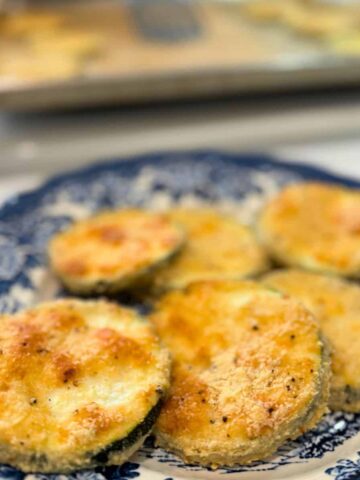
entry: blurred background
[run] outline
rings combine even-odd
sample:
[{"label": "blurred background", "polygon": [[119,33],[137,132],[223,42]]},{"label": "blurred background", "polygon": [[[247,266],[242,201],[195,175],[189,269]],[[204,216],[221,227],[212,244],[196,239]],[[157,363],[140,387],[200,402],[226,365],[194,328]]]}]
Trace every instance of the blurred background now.
[{"label": "blurred background", "polygon": [[20,189],[29,188],[50,174],[105,158],[159,150],[210,148],[265,151],[287,159],[322,164],[341,172],[360,176],[360,2],[353,0],[78,0],[0,0],[0,199]]}]

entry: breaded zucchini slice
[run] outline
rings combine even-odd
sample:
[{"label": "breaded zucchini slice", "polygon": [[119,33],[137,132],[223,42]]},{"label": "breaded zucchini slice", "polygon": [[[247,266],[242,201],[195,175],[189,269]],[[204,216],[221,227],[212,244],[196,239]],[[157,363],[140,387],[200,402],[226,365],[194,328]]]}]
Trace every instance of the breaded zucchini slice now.
[{"label": "breaded zucchini slice", "polygon": [[260,238],[278,262],[285,265],[304,268],[317,271],[333,273],[344,276],[359,277],[360,273],[360,192],[336,185],[316,183],[302,183],[288,186],[266,205],[258,220],[257,228]]},{"label": "breaded zucchini slice", "polygon": [[328,354],[319,336],[318,324],[313,315],[298,302],[253,282],[213,282],[192,283],[186,290],[170,292],[159,301],[151,318],[156,326],[160,336],[171,352],[174,360],[173,378],[168,397],[155,427],[155,434],[160,445],[178,454],[186,461],[214,467],[249,462],[267,457],[289,438],[295,438],[316,424],[327,410],[329,366]]},{"label": "breaded zucchini slice", "polygon": [[163,394],[168,389],[169,373],[169,354],[160,344],[151,324],[142,318],[134,311],[103,301],[57,300],[16,314],[1,317],[0,350],[0,463],[9,464],[26,472],[63,472],[109,464],[121,464],[140,446],[152,427],[159,413]]},{"label": "breaded zucchini slice", "polygon": [[235,220],[209,208],[194,208],[190,209],[179,208],[168,211],[167,218],[183,226],[187,234],[187,242],[184,248],[171,262],[157,272],[154,278],[155,291],[162,292],[172,289],[183,288],[193,281],[206,280],[236,280],[265,271],[268,267],[267,255],[250,229]]},{"label": "breaded zucchini slice", "polygon": [[49,255],[51,266],[64,284],[70,291],[79,294],[88,294],[115,293],[125,288],[132,287],[137,282],[151,275],[158,267],[167,262],[182,245],[184,238],[184,234],[180,227],[167,219],[162,215],[141,210],[129,208],[101,213],[86,220],[75,223],[66,230],[54,236],[49,245]]},{"label": "breaded zucchini slice", "polygon": [[320,326],[331,347],[332,357],[332,369],[333,373],[331,385],[330,406],[333,410],[343,410],[351,412],[360,412],[360,287],[356,284],[334,277],[297,270],[284,270],[271,273],[262,278],[266,285],[293,296],[299,300],[316,315],[320,322]]}]

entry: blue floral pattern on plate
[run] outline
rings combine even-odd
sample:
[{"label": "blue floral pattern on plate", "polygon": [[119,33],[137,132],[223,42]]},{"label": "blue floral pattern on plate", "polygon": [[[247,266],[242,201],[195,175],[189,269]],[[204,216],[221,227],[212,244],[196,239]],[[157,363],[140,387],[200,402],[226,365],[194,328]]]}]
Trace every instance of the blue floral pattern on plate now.
[{"label": "blue floral pattern on plate", "polygon": [[328,475],[335,478],[335,480],[358,480],[360,477],[360,452],[358,452],[358,458],[353,461],[348,459],[342,459],[338,461],[335,467],[329,468],[325,471]]},{"label": "blue floral pattern on plate", "polygon": [[[162,209],[175,202],[187,205],[212,202],[225,211],[229,211],[245,222],[250,223],[265,201],[287,183],[306,180],[335,182],[359,189],[360,182],[334,175],[313,167],[291,163],[278,162],[264,155],[241,155],[210,151],[197,152],[152,154],[127,160],[114,160],[56,177],[35,191],[12,198],[0,210],[0,312],[12,312],[22,307],[63,294],[60,287],[47,269],[45,249],[50,236],[73,220],[81,218],[97,210],[122,205],[141,205]],[[195,465],[187,465],[177,457],[155,447],[151,437],[132,460],[121,466],[78,472],[71,475],[28,475],[8,466],[0,466],[0,479],[15,480],[69,480],[117,480],[138,478],[142,480],[176,480],[183,477],[213,479],[226,475],[230,478],[262,480],[275,479],[278,471],[282,478],[313,479],[360,480],[360,460],[356,453],[360,448],[360,415],[337,412],[326,416],[318,427],[300,438],[284,445],[273,458],[248,465],[220,469],[215,472]]]}]

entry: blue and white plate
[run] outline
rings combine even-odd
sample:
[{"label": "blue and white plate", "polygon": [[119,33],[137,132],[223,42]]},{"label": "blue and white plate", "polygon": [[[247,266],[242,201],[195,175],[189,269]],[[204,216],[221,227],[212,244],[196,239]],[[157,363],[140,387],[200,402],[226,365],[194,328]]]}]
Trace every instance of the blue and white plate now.
[{"label": "blue and white plate", "polygon": [[[59,286],[47,268],[45,252],[48,239],[72,220],[81,218],[98,209],[130,204],[162,209],[175,202],[189,205],[210,202],[218,204],[220,208],[232,212],[245,222],[250,222],[263,203],[281,187],[287,183],[302,180],[314,180],[335,182],[360,188],[360,182],[336,176],[314,167],[277,162],[265,156],[229,154],[203,151],[192,153],[169,153],[148,155],[128,160],[115,160],[56,177],[35,191],[23,194],[7,202],[0,210],[0,312],[9,312],[61,294]],[[70,476],[68,480],[110,480],[129,479],[150,480],[211,479],[268,480],[275,479],[298,480],[360,480],[360,415],[338,412],[326,416],[319,426],[296,441],[285,444],[273,458],[250,465],[213,471],[196,466],[184,464],[179,458],[153,446],[152,439],[128,462],[122,466],[79,472]],[[0,466],[0,479],[23,480],[25,474],[8,466]],[[27,480],[67,480],[65,475],[27,475]]]}]

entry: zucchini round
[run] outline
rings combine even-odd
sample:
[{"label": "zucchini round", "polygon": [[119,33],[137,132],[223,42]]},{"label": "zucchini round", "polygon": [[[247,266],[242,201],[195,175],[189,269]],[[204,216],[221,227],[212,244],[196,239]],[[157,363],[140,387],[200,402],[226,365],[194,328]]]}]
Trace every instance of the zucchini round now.
[{"label": "zucchini round", "polygon": [[155,292],[162,292],[173,289],[184,288],[193,281],[206,280],[238,280],[268,270],[268,260],[265,251],[258,243],[255,236],[250,229],[233,219],[213,210],[204,208],[188,209],[179,208],[167,212],[167,218],[181,225],[187,233],[187,242],[181,252],[167,265],[158,271],[154,278],[154,284]]},{"label": "zucchini round", "polygon": [[316,183],[302,183],[288,186],[266,205],[259,218],[257,228],[260,239],[269,250],[272,255],[280,264],[293,267],[298,267],[325,273],[333,273],[348,277],[360,277],[360,192],[335,185]]},{"label": "zucchini round", "polygon": [[213,467],[249,462],[267,457],[289,438],[295,438],[316,424],[327,409],[329,366],[327,351],[319,336],[318,324],[312,314],[298,302],[253,282],[214,282],[193,283],[186,290],[170,292],[159,300],[151,317],[162,339],[172,353],[174,361],[172,386],[154,430],[159,445],[176,453],[187,461]]},{"label": "zucchini round", "polygon": [[75,223],[66,230],[54,236],[49,245],[49,255],[51,266],[68,290],[76,294],[88,295],[93,294],[113,294],[123,289],[129,288],[152,276],[159,267],[167,262],[181,247],[184,240],[184,233],[178,226],[161,215],[136,209],[123,209],[121,210],[101,213],[86,220]]},{"label": "zucchini round", "polygon": [[121,464],[138,448],[149,433],[160,411],[162,399],[168,388],[170,365],[168,352],[160,345],[151,325],[135,312],[104,301],[57,300],[16,314],[2,317],[2,327],[0,337],[0,412],[0,462],[19,468],[26,472],[69,472],[74,470],[102,465]]},{"label": "zucchini round", "polygon": [[334,410],[343,410],[351,412],[360,412],[360,287],[356,284],[334,277],[297,270],[284,270],[271,273],[262,278],[266,285],[293,296],[305,304],[316,316],[320,322],[320,326],[331,347],[332,357],[332,368],[333,374],[331,383],[330,408]]}]

